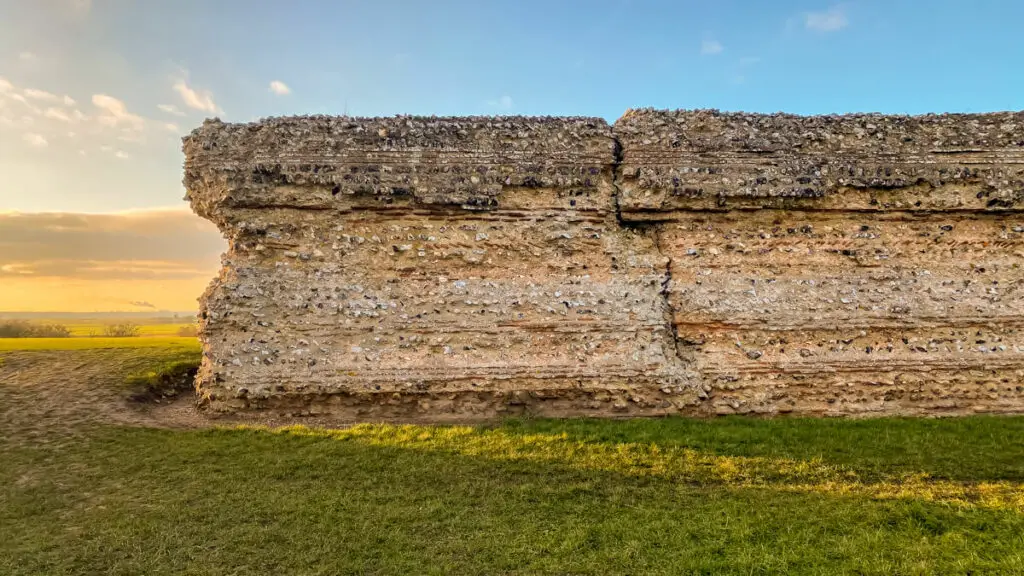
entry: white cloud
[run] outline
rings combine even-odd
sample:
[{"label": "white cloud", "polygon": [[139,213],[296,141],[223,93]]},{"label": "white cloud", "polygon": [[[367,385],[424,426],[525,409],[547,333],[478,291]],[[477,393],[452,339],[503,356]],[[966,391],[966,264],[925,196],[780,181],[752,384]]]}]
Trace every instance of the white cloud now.
[{"label": "white cloud", "polygon": [[18,56],[21,61],[26,62],[30,62],[36,60],[37,56],[33,53],[29,51],[21,51]]},{"label": "white cloud", "polygon": [[291,91],[289,87],[283,82],[278,80],[275,80],[270,83],[270,91],[277,95],[288,95]]},{"label": "white cloud", "polygon": [[160,110],[166,113],[178,116],[185,116],[186,114],[174,105],[168,104],[160,104],[156,106]]},{"label": "white cloud", "polygon": [[488,105],[502,109],[506,110],[511,109],[514,105],[513,99],[509,95],[504,95],[499,98],[495,100],[488,101]]},{"label": "white cloud", "polygon": [[[34,114],[42,114],[42,110],[29,101],[23,94],[11,91],[6,92],[6,97],[11,100],[18,102]],[[4,90],[0,90],[0,93],[4,93]]]},{"label": "white cloud", "polygon": [[48,118],[64,122],[72,123],[72,119],[67,113],[60,109],[51,107],[46,109],[43,115]]},{"label": "white cloud", "polygon": [[102,152],[112,152],[113,150],[112,146],[107,145],[103,145],[99,147]]},{"label": "white cloud", "polygon": [[81,156],[87,156],[87,154],[86,150],[82,149],[79,149],[78,154]]},{"label": "white cloud", "polygon": [[76,105],[76,101],[72,98],[69,96],[65,95],[64,97],[63,95],[63,102],[65,106],[74,106]]},{"label": "white cloud", "polygon": [[48,146],[48,142],[45,137],[39,134],[33,133],[27,133],[23,135],[24,141],[33,147],[40,148]]},{"label": "white cloud", "polygon": [[700,52],[703,55],[713,55],[720,54],[724,49],[723,45],[719,42],[715,40],[704,40],[701,45]]},{"label": "white cloud", "polygon": [[4,77],[0,76],[0,93],[5,93],[13,90],[13,84]]},{"label": "white cloud", "polygon": [[98,108],[104,112],[98,119],[100,123],[109,126],[125,126],[132,129],[141,131],[144,127],[144,120],[140,116],[130,113],[123,102],[113,97],[102,94],[98,94],[92,96],[92,103]]},{"label": "white cloud", "polygon": [[182,98],[186,105],[192,108],[206,112],[213,113],[218,113],[219,110],[213,99],[212,93],[206,90],[195,90],[188,86],[184,80],[180,80],[174,84],[173,88]]},{"label": "white cloud", "polygon": [[76,133],[72,131],[68,131],[67,136],[70,138],[74,138],[76,135]]},{"label": "white cloud", "polygon": [[60,101],[60,98],[56,95],[43,90],[33,89],[30,88],[23,91],[25,96],[32,99],[48,102],[55,102]]},{"label": "white cloud", "polygon": [[164,123],[163,126],[165,129],[171,132],[175,133],[179,132],[179,128],[177,124],[171,123]]},{"label": "white cloud", "polygon": [[842,6],[835,6],[826,11],[818,12],[813,12],[805,14],[805,25],[808,29],[820,32],[831,32],[839,30],[846,27],[849,22]]},{"label": "white cloud", "polygon": [[117,150],[114,154],[116,158],[123,159],[130,159],[130,155],[120,150]]}]

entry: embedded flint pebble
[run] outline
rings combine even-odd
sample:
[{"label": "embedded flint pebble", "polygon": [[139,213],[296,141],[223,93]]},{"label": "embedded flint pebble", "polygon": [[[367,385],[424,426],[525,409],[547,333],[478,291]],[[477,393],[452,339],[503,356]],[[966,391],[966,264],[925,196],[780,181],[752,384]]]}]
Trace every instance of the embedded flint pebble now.
[{"label": "embedded flint pebble", "polygon": [[1024,412],[1024,297],[1019,289],[1024,283],[1024,113],[902,116],[856,115],[810,117],[693,111],[630,110],[612,126],[597,117],[291,117],[238,125],[209,120],[184,139],[186,196],[196,213],[216,223],[230,242],[222,270],[201,299],[204,360],[196,381],[205,405],[216,411],[259,410],[350,419],[474,420],[511,414],[620,416],[681,414],[930,415]]}]

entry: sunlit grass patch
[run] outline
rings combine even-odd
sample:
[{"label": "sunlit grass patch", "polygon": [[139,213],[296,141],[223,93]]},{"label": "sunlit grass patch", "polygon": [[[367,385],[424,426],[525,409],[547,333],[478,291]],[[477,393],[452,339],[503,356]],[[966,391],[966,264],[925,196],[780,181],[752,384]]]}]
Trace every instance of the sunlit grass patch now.
[{"label": "sunlit grass patch", "polygon": [[[703,421],[622,421],[566,422],[565,428],[587,428],[591,435],[545,429],[564,425],[558,421],[519,421],[486,427],[361,425],[346,430],[234,428],[180,431],[108,427],[93,428],[89,436],[53,449],[35,443],[7,449],[0,435],[0,526],[0,574],[360,574],[1011,574],[1024,573],[1024,512],[1008,504],[998,481],[995,501],[985,502],[988,481],[971,479],[969,457],[964,481],[912,476],[901,451],[866,441],[893,470],[883,475],[855,458],[843,464],[830,463],[831,451],[812,440],[793,446],[792,455],[745,456],[793,427],[845,436],[857,423],[781,420],[766,427],[761,420],[733,419],[722,426]],[[978,419],[960,439],[968,453],[997,463],[987,476],[1015,476],[1015,469],[992,455],[1020,450],[1011,439],[1002,450],[983,438],[1013,430],[1022,419]],[[894,424],[925,455],[939,457],[928,440],[960,429],[960,424],[915,422]],[[733,446],[687,432],[692,427],[747,441]],[[944,491],[946,483],[963,485],[977,491],[964,498]],[[885,492],[896,486],[905,479],[909,493]]]},{"label": "sunlit grass patch", "polygon": [[152,366],[141,372],[128,375],[125,381],[130,399],[137,401],[159,400],[165,398],[172,398],[184,393],[194,390],[194,380],[199,364],[199,358],[186,355],[185,359],[177,358],[171,359]]},{"label": "sunlit grass patch", "polygon": [[[0,353],[0,466],[0,574],[668,574],[1024,574],[1024,417],[977,417],[935,420],[888,418],[862,421],[807,419],[515,419],[482,426],[415,426],[364,424],[345,429],[225,427],[192,430],[115,426],[84,416],[100,398],[108,411],[134,410],[146,415],[181,414],[187,427],[203,422],[176,403],[166,409],[123,402],[123,393],[175,380],[197,365],[201,355],[195,339],[80,339],[112,348],[66,349],[66,341]],[[84,400],[77,413],[60,409]]]},{"label": "sunlit grass patch", "polygon": [[624,442],[590,442],[571,438],[566,434],[513,434],[504,430],[454,426],[374,425],[364,424],[339,430],[290,427],[273,430],[278,433],[329,438],[337,440],[416,450],[431,450],[498,460],[523,460],[558,464],[578,469],[617,473],[632,476],[654,476],[688,484],[742,488],[770,488],[774,490],[868,497],[882,499],[912,499],[950,504],[1011,509],[1024,512],[1024,484],[1017,482],[962,482],[932,478],[926,473],[893,473],[879,480],[865,480],[854,469],[828,464],[817,458],[806,460],[718,455],[681,447],[665,447],[652,443]]}]

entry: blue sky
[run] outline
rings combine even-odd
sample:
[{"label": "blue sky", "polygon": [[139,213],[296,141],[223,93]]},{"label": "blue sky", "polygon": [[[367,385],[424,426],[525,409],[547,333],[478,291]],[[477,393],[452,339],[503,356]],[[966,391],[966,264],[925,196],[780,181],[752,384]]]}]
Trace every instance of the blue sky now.
[{"label": "blue sky", "polygon": [[774,1],[663,2],[632,0],[585,1],[435,1],[79,0],[0,0],[0,211],[108,212],[182,205],[180,137],[208,116],[243,122],[270,115],[313,113],[368,115],[412,114],[565,114],[602,116],[613,121],[627,108],[643,106],[813,113],[868,111],[911,113],[1024,109],[1024,1]]},{"label": "blue sky", "polygon": [[215,272],[225,243],[213,225],[189,213],[183,201],[181,137],[209,116],[242,123],[266,116],[308,113],[368,115],[417,114],[510,114],[595,115],[613,121],[629,107],[694,108],[801,113],[986,111],[1024,108],[1024,1],[809,0],[685,2],[626,0],[579,1],[343,0],[0,0],[0,310],[139,310],[139,301],[156,308],[188,310]]}]

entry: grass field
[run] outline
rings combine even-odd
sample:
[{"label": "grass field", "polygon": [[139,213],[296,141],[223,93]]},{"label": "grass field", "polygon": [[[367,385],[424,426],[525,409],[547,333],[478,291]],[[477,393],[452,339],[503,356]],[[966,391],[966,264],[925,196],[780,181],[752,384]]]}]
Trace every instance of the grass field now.
[{"label": "grass field", "polygon": [[[139,331],[139,335],[143,337],[164,336],[176,336],[182,328],[194,327],[194,323],[186,322],[176,322],[172,323],[145,323],[137,324]],[[79,337],[102,336],[106,325],[111,322],[94,321],[96,322],[75,322],[63,323],[70,329],[72,337]]]},{"label": "grass field", "polygon": [[129,319],[114,317],[78,318],[62,318],[58,317],[30,320],[34,324],[51,325],[56,324],[68,328],[72,337],[102,337],[107,326],[116,324],[129,323],[137,327],[139,336],[145,337],[168,336],[178,336],[182,329],[190,329],[194,330],[196,326],[194,317],[180,317],[167,317],[137,318]]},{"label": "grass field", "polygon": [[198,339],[194,337],[143,337],[108,338],[0,338],[0,352],[7,351],[28,351],[108,349],[113,348],[178,348],[189,350],[199,351],[200,347]]},{"label": "grass field", "polygon": [[[79,424],[71,435],[54,421],[50,435],[28,437],[17,416],[0,425],[0,574],[970,574],[1024,574],[1024,418],[829,420],[800,419],[512,420],[488,426],[400,426],[367,424],[345,429],[226,427],[183,430],[92,422]],[[135,371],[147,353],[156,367],[172,358],[174,347],[11,352],[12,365],[26,366],[33,355],[50,353],[88,370],[106,363],[114,373]],[[11,368],[0,368],[0,404],[23,414],[32,398],[9,391]]]}]

